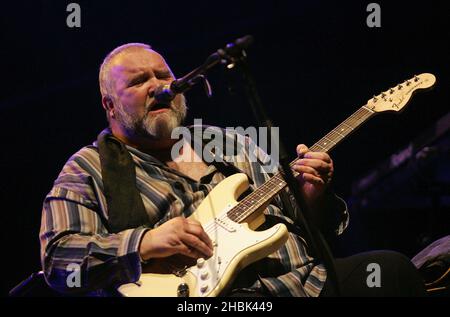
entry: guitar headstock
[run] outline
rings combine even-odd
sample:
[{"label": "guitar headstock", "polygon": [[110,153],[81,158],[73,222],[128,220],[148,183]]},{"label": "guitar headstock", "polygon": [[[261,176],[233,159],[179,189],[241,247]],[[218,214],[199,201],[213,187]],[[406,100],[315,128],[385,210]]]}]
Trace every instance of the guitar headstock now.
[{"label": "guitar headstock", "polygon": [[367,102],[367,108],[375,112],[394,111],[399,111],[403,109],[409,101],[413,94],[418,90],[430,88],[436,83],[436,77],[430,73],[421,73],[423,74],[417,75],[410,79],[375,96]]}]

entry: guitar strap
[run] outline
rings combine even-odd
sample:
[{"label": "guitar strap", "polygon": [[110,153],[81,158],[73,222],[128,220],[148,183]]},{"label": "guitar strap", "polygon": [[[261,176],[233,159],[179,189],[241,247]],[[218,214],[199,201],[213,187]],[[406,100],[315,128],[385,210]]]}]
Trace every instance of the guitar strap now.
[{"label": "guitar strap", "polygon": [[106,199],[108,211],[110,231],[116,233],[127,229],[136,228],[145,225],[151,225],[141,197],[136,185],[136,177],[135,166],[130,153],[122,142],[113,136],[110,129],[106,127],[98,136],[97,141],[99,152],[103,185],[103,191]]}]

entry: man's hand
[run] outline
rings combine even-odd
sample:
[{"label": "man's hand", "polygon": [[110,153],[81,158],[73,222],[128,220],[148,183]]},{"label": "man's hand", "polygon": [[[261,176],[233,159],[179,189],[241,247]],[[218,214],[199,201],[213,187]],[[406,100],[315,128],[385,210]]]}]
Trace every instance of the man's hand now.
[{"label": "man's hand", "polygon": [[160,226],[152,230],[147,231],[142,239],[139,249],[142,260],[147,260],[153,258],[167,257],[176,254],[182,254],[194,258],[198,258],[202,257],[209,258],[213,253],[213,249],[212,242],[198,221],[193,220],[182,217],[176,217],[166,222]]},{"label": "man's hand", "polygon": [[304,197],[307,204],[311,206],[315,203],[320,196],[324,193],[332,179],[334,169],[333,162],[328,154],[324,152],[311,152],[306,145],[302,144],[297,146],[297,153],[299,158],[292,169],[299,173],[297,177],[301,186],[300,189]]}]

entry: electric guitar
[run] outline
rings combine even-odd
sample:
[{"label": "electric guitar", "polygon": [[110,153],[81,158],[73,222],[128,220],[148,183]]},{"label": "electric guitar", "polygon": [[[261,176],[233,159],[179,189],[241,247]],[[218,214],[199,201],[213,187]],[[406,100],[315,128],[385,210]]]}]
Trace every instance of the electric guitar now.
[{"label": "electric guitar", "polygon": [[[284,224],[277,224],[265,231],[255,231],[265,220],[263,211],[274,197],[287,185],[281,174],[277,173],[254,191],[238,202],[238,197],[248,189],[249,183],[246,174],[240,173],[226,178],[213,189],[190,217],[200,222],[213,242],[214,248],[214,255],[208,259],[201,258],[195,261],[181,255],[151,260],[148,265],[143,266],[143,272],[138,282],[125,284],[119,287],[118,291],[124,296],[148,297],[152,296],[163,297],[186,296],[204,297],[219,296],[225,292],[241,269],[254,262],[265,257],[279,249],[288,240],[288,230]],[[432,87],[437,79],[432,73],[422,73],[374,97],[316,143],[310,147],[311,151],[328,152],[352,132],[377,113],[388,111],[399,111],[403,109],[416,91]]]}]

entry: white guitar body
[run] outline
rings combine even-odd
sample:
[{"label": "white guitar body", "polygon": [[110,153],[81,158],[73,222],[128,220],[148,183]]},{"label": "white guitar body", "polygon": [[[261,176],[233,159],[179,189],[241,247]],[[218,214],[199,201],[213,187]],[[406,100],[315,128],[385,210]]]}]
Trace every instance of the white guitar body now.
[{"label": "white guitar body", "polygon": [[[240,270],[246,266],[276,251],[287,241],[288,233],[286,226],[279,223],[266,231],[252,231],[258,227],[265,221],[263,211],[276,194],[286,186],[282,176],[278,173],[269,180],[239,202],[237,202],[238,197],[248,189],[249,185],[246,174],[236,174],[227,178],[217,185],[202,202],[198,208],[190,217],[199,221],[215,245],[213,256],[207,260],[201,259],[196,264],[189,260],[189,265],[181,258],[156,259],[152,261],[154,265],[144,269],[150,273],[143,273],[137,283],[125,284],[118,288],[119,292],[125,296],[197,296],[201,297],[210,296],[219,296],[229,287]],[[436,80],[435,75],[428,73],[423,73],[412,78],[375,96],[348,118],[324,137],[313,145],[309,150],[328,152],[354,130],[376,113],[388,111],[399,112],[405,107],[415,91],[432,87]],[[230,215],[236,220],[232,222]]]},{"label": "white guitar body", "polygon": [[227,212],[239,202],[235,201],[249,186],[246,174],[241,173],[230,176],[218,184],[203,201],[195,212],[190,216],[200,222],[210,237],[215,247],[213,256],[186,269],[182,276],[177,276],[173,274],[143,273],[137,283],[124,284],[118,289],[121,294],[128,297],[169,297],[178,296],[179,287],[188,287],[188,296],[202,297],[219,295],[229,287],[239,271],[246,266],[276,251],[287,241],[288,233],[286,226],[282,224],[278,224],[264,231],[254,231],[249,228],[255,229],[264,222],[263,208],[258,212],[254,213],[252,218],[240,223],[234,222],[227,217]]}]

